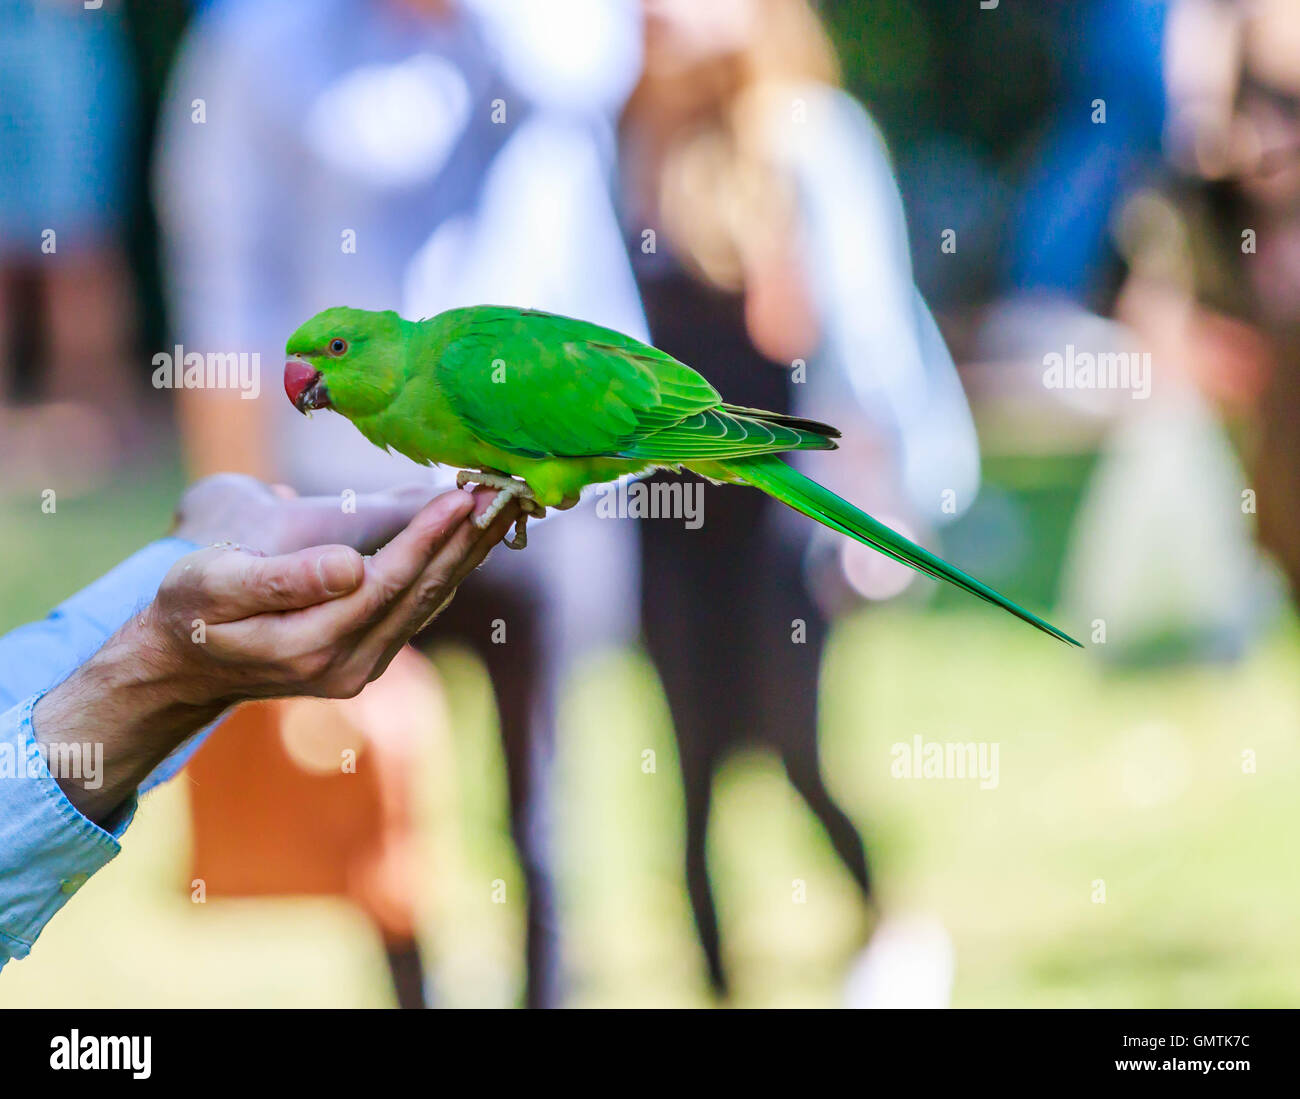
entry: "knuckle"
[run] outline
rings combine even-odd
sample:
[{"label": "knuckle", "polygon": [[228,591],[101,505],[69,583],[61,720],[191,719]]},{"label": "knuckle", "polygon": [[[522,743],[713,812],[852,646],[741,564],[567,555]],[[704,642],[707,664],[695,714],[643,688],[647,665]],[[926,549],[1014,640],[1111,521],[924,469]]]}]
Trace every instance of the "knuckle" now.
[{"label": "knuckle", "polygon": [[229,551],[214,547],[183,558],[175,564],[159,589],[159,596],[163,598],[166,605],[184,610],[213,607],[223,601],[222,582],[216,571],[220,555]]},{"label": "knuckle", "polygon": [[269,603],[280,604],[290,601],[298,590],[303,586],[304,577],[304,565],[298,562],[292,569],[281,568],[268,570],[261,579],[260,590],[262,598]]},{"label": "knuckle", "polygon": [[402,597],[403,589],[385,581],[363,587],[361,599],[344,629],[351,630],[366,624],[372,624],[380,619]]},{"label": "knuckle", "polygon": [[354,698],[361,693],[368,681],[366,675],[359,673],[354,670],[341,670],[326,677],[323,685],[325,694],[329,697],[339,699],[349,699]]},{"label": "knuckle", "polygon": [[192,601],[184,598],[173,588],[164,586],[159,588],[154,601],[154,607],[158,623],[165,632],[172,634],[180,632],[182,627],[187,625],[191,615]]},{"label": "knuckle", "polygon": [[334,669],[335,654],[328,650],[316,650],[293,657],[289,663],[291,677],[300,684],[312,683],[329,678]]},{"label": "knuckle", "polygon": [[440,569],[423,580],[418,590],[418,598],[421,605],[427,607],[441,607],[454,591],[449,570]]},{"label": "knuckle", "polygon": [[405,581],[401,578],[389,575],[385,575],[380,577],[377,583],[373,585],[373,602],[377,608],[388,606],[399,599],[407,589],[409,577]]},{"label": "knuckle", "polygon": [[179,605],[191,595],[193,590],[193,582],[190,578],[188,569],[193,565],[186,557],[174,565],[164,578],[157,591],[155,600],[161,609],[169,610]]},{"label": "knuckle", "polygon": [[332,654],[314,643],[309,646],[299,646],[280,640],[278,647],[258,647],[258,651],[265,654],[258,661],[265,676],[272,681],[289,688],[304,688],[328,675],[332,666]]}]

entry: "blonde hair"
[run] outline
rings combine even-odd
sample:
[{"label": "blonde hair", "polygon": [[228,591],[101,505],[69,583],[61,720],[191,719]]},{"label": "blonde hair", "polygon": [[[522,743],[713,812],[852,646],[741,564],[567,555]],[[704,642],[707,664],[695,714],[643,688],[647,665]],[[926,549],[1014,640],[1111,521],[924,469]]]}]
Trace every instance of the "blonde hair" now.
[{"label": "blonde hair", "polygon": [[675,128],[661,137],[648,170],[649,195],[665,232],[683,263],[710,283],[733,292],[742,288],[748,258],[793,231],[794,198],[773,164],[768,142],[774,113],[792,111],[794,89],[811,84],[838,86],[839,68],[832,44],[807,0],[751,0],[753,16],[748,35],[735,51],[718,55],[669,80],[657,77],[655,58],[647,55],[646,70],[624,113],[624,131],[655,130],[657,118],[690,101],[688,118],[674,120]]},{"label": "blonde hair", "polygon": [[807,0],[756,0],[758,16],[750,47],[745,53],[750,82],[816,83],[838,86],[840,79],[839,65],[833,46],[820,21]]}]

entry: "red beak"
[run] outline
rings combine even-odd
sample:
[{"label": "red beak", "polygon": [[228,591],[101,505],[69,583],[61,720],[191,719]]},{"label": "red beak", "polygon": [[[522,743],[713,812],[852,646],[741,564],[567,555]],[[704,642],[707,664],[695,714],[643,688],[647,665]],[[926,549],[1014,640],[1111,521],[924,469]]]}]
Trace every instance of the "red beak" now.
[{"label": "red beak", "polygon": [[328,406],[328,396],[321,378],[321,374],[306,362],[296,359],[290,359],[285,363],[284,378],[285,391],[289,399],[298,410],[305,413],[312,409]]}]

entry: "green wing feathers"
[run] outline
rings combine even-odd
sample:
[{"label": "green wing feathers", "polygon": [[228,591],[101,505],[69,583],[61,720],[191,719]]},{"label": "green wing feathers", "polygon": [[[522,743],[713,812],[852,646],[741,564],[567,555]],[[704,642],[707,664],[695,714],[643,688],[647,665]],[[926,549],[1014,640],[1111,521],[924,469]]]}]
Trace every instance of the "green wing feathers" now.
[{"label": "green wing feathers", "polygon": [[722,397],[700,374],[664,353],[607,328],[536,311],[480,307],[443,314],[427,323],[442,324],[448,337],[436,351],[439,385],[456,411],[481,438],[508,452],[531,458],[616,456],[648,435],[721,405]]},{"label": "green wing feathers", "polygon": [[900,562],[940,580],[946,581],[998,607],[1066,643],[1082,648],[1076,640],[940,558],[912,542],[773,456],[761,457],[725,462],[726,468],[738,479],[762,490],[788,506]]},{"label": "green wing feathers", "polygon": [[719,460],[800,449],[835,449],[836,429],[817,422],[725,404],[721,404],[682,420],[671,426],[648,435],[620,451],[619,456],[675,464],[688,461]]},{"label": "green wing feathers", "polygon": [[445,325],[450,337],[439,351],[439,380],[454,408],[481,438],[509,452],[530,458],[612,457],[671,465],[801,449],[834,449],[838,430],[817,422],[724,403],[720,394],[698,372],[663,352],[610,329],[538,311],[483,307],[444,314],[434,322]]}]

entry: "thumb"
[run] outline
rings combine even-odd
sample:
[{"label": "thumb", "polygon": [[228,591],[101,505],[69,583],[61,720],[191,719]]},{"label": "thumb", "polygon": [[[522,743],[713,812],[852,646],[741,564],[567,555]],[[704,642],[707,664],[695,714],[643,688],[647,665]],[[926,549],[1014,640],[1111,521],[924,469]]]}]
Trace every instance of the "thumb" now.
[{"label": "thumb", "polygon": [[264,613],[302,609],[339,598],[356,590],[365,578],[364,565],[360,554],[349,546],[325,545],[270,557],[255,555],[233,547],[209,550],[195,555],[194,567],[198,572],[193,581],[199,605],[213,622],[229,622]]}]

